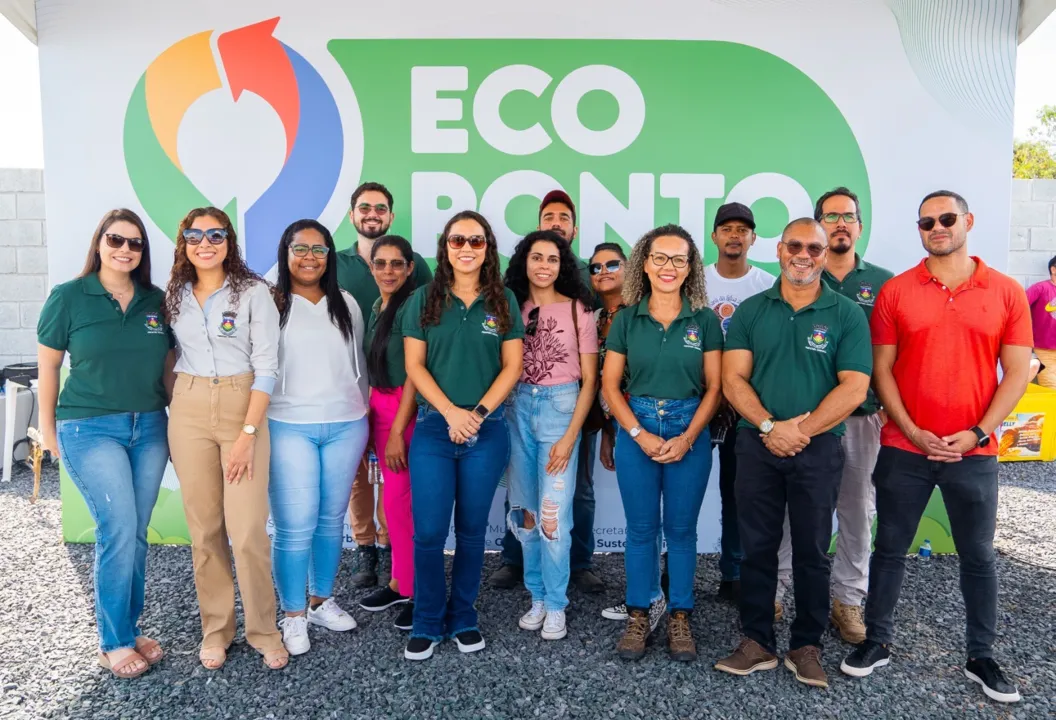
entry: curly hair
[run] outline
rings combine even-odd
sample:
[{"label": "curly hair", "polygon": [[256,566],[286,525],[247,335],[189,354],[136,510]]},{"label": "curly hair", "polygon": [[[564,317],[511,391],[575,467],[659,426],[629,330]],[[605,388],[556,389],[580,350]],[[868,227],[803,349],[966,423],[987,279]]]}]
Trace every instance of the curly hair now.
[{"label": "curly hair", "polygon": [[643,266],[651,252],[652,244],[657,238],[665,236],[674,236],[685,240],[689,247],[689,272],[681,288],[681,295],[689,301],[691,309],[695,311],[707,307],[708,303],[702,258],[698,248],[691,235],[683,227],[673,224],[668,224],[651,230],[641,237],[635,245],[627,264],[622,294],[625,303],[629,306],[635,305],[651,292],[651,284]]},{"label": "curly hair", "polygon": [[448,237],[454,224],[462,220],[473,220],[483,228],[487,242],[484,262],[480,269],[479,281],[480,291],[484,298],[486,310],[496,316],[498,334],[505,334],[511,328],[511,313],[500,271],[500,262],[495,235],[487,219],[473,210],[464,210],[453,216],[446,224],[438,240],[436,258],[437,264],[433,280],[426,293],[426,301],[420,318],[421,328],[439,324],[442,313],[451,303],[449,292],[453,282],[454,271],[448,256]]},{"label": "curly hair", "polygon": [[560,267],[558,276],[554,283],[554,289],[563,296],[576,300],[587,309],[593,309],[594,301],[592,292],[583,283],[577,259],[573,253],[567,240],[553,230],[532,231],[518,242],[510,259],[504,278],[505,284],[513,293],[521,306],[528,300],[530,289],[530,282],[527,276],[527,258],[535,242],[550,242],[558,248],[560,259]]},{"label": "curly hair", "polygon": [[234,227],[229,217],[224,211],[212,206],[192,209],[181,222],[177,231],[173,265],[167,287],[164,308],[165,321],[171,325],[178,316],[183,297],[184,286],[189,282],[193,285],[198,278],[196,269],[188,257],[183,233],[200,217],[209,217],[217,221],[227,232],[227,254],[222,264],[231,290],[230,306],[232,310],[237,309],[242,291],[256,282],[267,283],[260,276],[249,269],[243,258]]}]

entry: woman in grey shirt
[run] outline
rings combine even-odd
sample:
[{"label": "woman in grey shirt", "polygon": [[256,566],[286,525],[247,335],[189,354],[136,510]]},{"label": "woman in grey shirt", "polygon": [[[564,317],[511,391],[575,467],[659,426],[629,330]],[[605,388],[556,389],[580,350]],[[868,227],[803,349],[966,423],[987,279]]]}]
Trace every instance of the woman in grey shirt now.
[{"label": "woman in grey shirt", "polygon": [[165,305],[166,315],[177,341],[176,378],[170,410],[169,441],[171,456],[180,484],[184,509],[191,537],[195,580],[203,630],[200,661],[207,670],[220,669],[235,634],[234,584],[231,569],[233,551],[244,610],[246,641],[263,655],[266,667],[278,670],[286,666],[289,658],[276,624],[276,606],[266,525],[268,516],[269,442],[266,411],[278,373],[279,316],[267,284],[245,266],[231,221],[223,211],[211,207],[192,210],[180,225]]}]

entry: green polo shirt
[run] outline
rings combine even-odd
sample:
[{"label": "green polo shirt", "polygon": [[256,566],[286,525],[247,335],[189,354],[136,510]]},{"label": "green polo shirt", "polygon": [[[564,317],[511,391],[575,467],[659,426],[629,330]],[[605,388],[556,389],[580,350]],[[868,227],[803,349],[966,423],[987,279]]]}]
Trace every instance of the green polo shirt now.
[{"label": "green polo shirt", "polygon": [[[381,296],[369,265],[358,253],[358,242],[345,250],[336,253],[338,283],[340,288],[348,292],[353,296],[360,308],[364,318],[368,317],[375,301]],[[432,279],[432,271],[421,255],[415,252],[413,256],[415,267],[412,277],[416,288],[420,288],[428,284]]]},{"label": "green polo shirt", "polygon": [[[404,336],[427,342],[426,367],[445,395],[457,406],[474,408],[485,394],[501,371],[501,346],[504,341],[524,339],[524,329],[518,302],[510,289],[505,290],[511,317],[511,329],[503,336],[497,330],[495,316],[486,310],[483,296],[478,296],[468,308],[459,298],[449,294],[449,304],[442,313],[439,324],[422,328],[420,318],[429,289],[428,285],[418,289],[405,304],[402,329]],[[427,401],[418,393],[418,403],[423,406]]]},{"label": "green polo shirt", "polygon": [[124,314],[94,273],[56,286],[41,311],[37,327],[38,343],[69,354],[70,372],[59,397],[56,412],[56,420],[76,419],[128,412],[150,412],[162,410],[169,404],[163,382],[165,359],[174,342],[169,326],[163,322],[161,310],[165,292],[159,289],[136,286],[133,298]]},{"label": "green polo shirt", "polygon": [[628,307],[616,314],[606,340],[606,351],[625,355],[629,378],[626,390],[631,395],[667,399],[685,399],[702,395],[704,383],[703,366],[703,352],[722,351],[723,339],[721,325],[715,313],[708,307],[693,311],[687,299],[683,298],[682,307],[678,315],[666,329],[650,315],[648,307],[649,294],[634,307]]},{"label": "green polo shirt", "polygon": [[[892,273],[883,268],[866,262],[856,253],[854,267],[846,276],[842,282],[837,280],[829,271],[823,271],[822,279],[832,289],[855,302],[866,313],[867,323],[871,318],[875,300],[883,284],[893,277]],[[882,405],[870,386],[865,402],[852,414],[857,415],[870,415],[876,413]]]},{"label": "green polo shirt", "polygon": [[[388,377],[387,384],[381,378],[369,377],[369,383],[371,387],[390,389],[403,386],[406,381],[405,359],[402,324],[407,302],[406,300],[396,311],[386,348],[386,354],[385,358]],[[365,342],[365,355],[369,358],[371,348],[375,337],[377,324],[381,313],[381,297],[374,302],[368,321]]]},{"label": "green polo shirt", "polygon": [[[865,316],[852,301],[821,283],[821,294],[815,302],[796,311],[782,298],[779,278],[770,289],[747,299],[739,306],[730,323],[725,342],[725,350],[750,350],[753,354],[753,368],[750,383],[763,405],[776,420],[786,420],[814,410],[838,384],[837,372],[854,371],[872,374],[872,352],[869,328]],[[829,431],[838,436],[844,433],[845,425],[841,423]],[[752,424],[742,418],[737,427],[753,428]]]}]

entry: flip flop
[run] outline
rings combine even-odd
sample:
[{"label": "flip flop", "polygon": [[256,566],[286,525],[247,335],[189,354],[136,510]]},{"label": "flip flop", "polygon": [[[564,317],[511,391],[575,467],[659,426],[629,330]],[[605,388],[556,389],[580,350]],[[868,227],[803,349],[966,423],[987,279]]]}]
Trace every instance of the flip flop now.
[{"label": "flip flop", "polygon": [[[289,653],[284,649],[276,649],[265,653],[263,657],[264,666],[271,670],[281,670],[288,666],[289,658]],[[271,664],[281,660],[281,664],[277,665]]]},{"label": "flip flop", "polygon": [[[205,669],[212,671],[219,670],[226,662],[227,657],[225,648],[221,646],[215,646],[207,648],[200,649],[199,658],[200,662]],[[207,661],[217,662],[218,664],[214,666],[206,665]]]},{"label": "flip flop", "polygon": [[[98,661],[100,666],[108,670],[116,677],[123,679],[132,679],[140,676],[147,672],[151,666],[138,652],[135,651],[124,659],[121,665],[114,667],[105,653],[98,652]],[[133,664],[137,659],[145,663],[145,667],[139,670],[132,671],[123,669]]]},{"label": "flip flop", "polygon": [[[158,663],[164,658],[165,654],[156,640],[144,636],[136,637],[136,651],[152,666]],[[156,650],[157,654],[151,657],[152,652]]]}]

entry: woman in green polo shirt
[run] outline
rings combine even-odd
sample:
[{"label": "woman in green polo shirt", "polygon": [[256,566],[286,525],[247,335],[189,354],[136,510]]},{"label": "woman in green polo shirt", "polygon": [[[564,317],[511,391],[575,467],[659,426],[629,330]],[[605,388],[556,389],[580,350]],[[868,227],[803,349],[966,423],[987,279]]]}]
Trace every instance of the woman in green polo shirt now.
[{"label": "woman in green polo shirt", "polygon": [[[149,241],[142,220],[129,209],[107,212],[93,235],[84,269],[76,279],[54,287],[38,321],[39,419],[47,450],[62,460],[74,484],[81,493],[96,524],[95,600],[100,663],[121,678],[138,677],[163,658],[159,643],[142,635],[137,624],[144,602],[148,526],[168,459],[166,378],[174,362],[172,335],[162,319],[163,292],[152,284]],[[67,352],[71,358],[69,375],[59,395],[60,368]]]},{"label": "woman in green polo shirt", "polygon": [[[652,230],[638,241],[627,264],[623,296],[628,306],[616,315],[607,338],[601,390],[619,427],[615,447],[616,473],[627,521],[627,541],[625,550],[627,627],[616,649],[625,660],[642,657],[651,628],[649,618],[651,593],[658,571],[657,540],[662,527],[668,546],[669,601],[668,644],[672,659],[689,662],[697,655],[688,617],[694,605],[693,588],[696,564],[697,521],[711,470],[711,451],[708,425],[720,401],[722,332],[717,316],[708,307],[701,256],[691,236],[679,226],[668,225]],[[626,397],[621,387],[625,367],[628,373]]]},{"label": "woman in green polo shirt", "polygon": [[[453,637],[463,654],[484,649],[474,604],[479,590],[488,515],[501,474],[509,459],[510,441],[502,404],[522,374],[524,329],[516,299],[502,283],[496,239],[486,219],[474,211],[462,211],[448,221],[438,241],[436,274],[432,283],[415,291],[404,313],[403,328],[407,375],[419,392],[415,437],[409,451],[415,548],[415,603],[412,635],[404,652],[407,659],[424,660],[432,656],[434,646],[446,637]],[[445,575],[444,548],[454,510],[456,543],[449,602]]]}]

